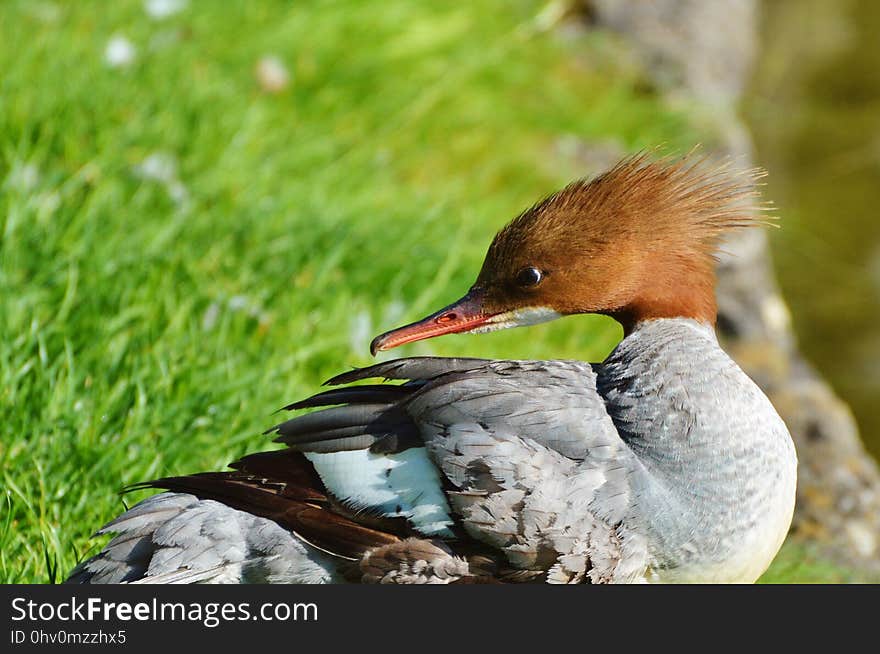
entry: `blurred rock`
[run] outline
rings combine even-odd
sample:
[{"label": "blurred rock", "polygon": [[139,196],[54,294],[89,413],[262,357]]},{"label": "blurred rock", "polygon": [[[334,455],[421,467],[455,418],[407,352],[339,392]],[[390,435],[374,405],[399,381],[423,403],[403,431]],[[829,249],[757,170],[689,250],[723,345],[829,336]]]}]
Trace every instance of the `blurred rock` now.
[{"label": "blurred rock", "polygon": [[565,158],[576,162],[581,175],[586,176],[597,174],[611,167],[626,155],[626,150],[621,142],[613,140],[599,140],[587,142],[574,134],[566,134],[556,139],[554,146],[557,154]]},{"label": "blurred rock", "polygon": [[646,2],[635,0],[590,0],[592,15],[598,23],[633,38],[633,45],[639,51],[648,70],[655,82],[672,92],[684,91],[704,102],[729,105],[738,101],[748,80],[757,44],[756,0],[653,0]]},{"label": "blurred rock", "polygon": [[270,93],[278,93],[284,90],[289,86],[290,80],[290,76],[286,67],[282,61],[276,56],[265,56],[258,61],[255,70],[255,74],[260,85],[263,90]]},{"label": "blurred rock", "polygon": [[[719,265],[719,333],[729,352],[768,394],[791,430],[799,456],[798,498],[792,533],[819,542],[831,557],[848,566],[876,573],[880,568],[880,471],[860,441],[856,424],[847,407],[798,352],[787,309],[774,279],[765,232],[749,229],[727,238]],[[750,133],[736,114],[736,107],[748,81],[757,46],[757,2],[751,0],[578,0],[571,2],[590,23],[619,32],[629,40],[656,85],[671,96],[705,108],[710,129],[716,133],[718,154],[734,156],[739,164],[750,167],[753,159]]]}]

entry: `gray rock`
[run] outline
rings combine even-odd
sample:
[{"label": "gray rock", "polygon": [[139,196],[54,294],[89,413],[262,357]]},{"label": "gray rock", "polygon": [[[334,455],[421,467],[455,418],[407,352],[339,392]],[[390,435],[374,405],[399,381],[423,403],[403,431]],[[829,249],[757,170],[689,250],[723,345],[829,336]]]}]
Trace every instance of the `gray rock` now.
[{"label": "gray rock", "polygon": [[[792,533],[821,543],[827,554],[849,566],[874,571],[880,570],[880,470],[862,445],[854,419],[846,406],[799,352],[786,307],[773,275],[765,232],[748,229],[727,240],[718,270],[719,333],[731,354],[768,394],[789,426],[799,455],[798,500]],[[751,136],[735,110],[747,83],[757,48],[757,2],[750,0],[582,0],[575,4],[598,26],[620,33],[631,45],[657,87],[670,96],[704,108],[717,142],[713,148],[720,155],[732,156],[744,166],[753,165]]]}]

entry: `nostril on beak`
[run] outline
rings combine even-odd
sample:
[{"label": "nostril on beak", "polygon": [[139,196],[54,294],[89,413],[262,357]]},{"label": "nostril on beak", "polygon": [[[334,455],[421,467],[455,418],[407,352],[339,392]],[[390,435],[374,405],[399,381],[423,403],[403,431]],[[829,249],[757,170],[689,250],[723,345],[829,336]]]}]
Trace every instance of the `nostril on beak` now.
[{"label": "nostril on beak", "polygon": [[436,320],[437,323],[440,324],[448,323],[457,320],[457,314],[453,312],[448,312],[438,317]]}]

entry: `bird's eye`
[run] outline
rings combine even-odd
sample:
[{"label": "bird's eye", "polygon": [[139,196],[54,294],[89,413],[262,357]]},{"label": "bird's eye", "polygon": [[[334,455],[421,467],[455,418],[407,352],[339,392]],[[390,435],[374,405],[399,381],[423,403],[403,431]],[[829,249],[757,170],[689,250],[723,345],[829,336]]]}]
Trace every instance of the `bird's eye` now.
[{"label": "bird's eye", "polygon": [[518,272],[515,279],[518,286],[523,287],[532,287],[537,285],[542,280],[543,276],[542,272],[538,269],[534,267],[526,267]]}]

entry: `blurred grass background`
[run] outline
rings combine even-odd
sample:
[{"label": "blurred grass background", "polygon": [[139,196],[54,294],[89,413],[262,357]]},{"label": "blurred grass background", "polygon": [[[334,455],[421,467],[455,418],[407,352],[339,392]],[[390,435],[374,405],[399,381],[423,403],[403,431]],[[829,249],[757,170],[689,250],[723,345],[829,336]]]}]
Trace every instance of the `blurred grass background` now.
[{"label": "blurred grass background", "polygon": [[[60,581],[77,561],[99,545],[89,534],[125,507],[117,491],[126,484],[163,475],[215,469],[268,443],[259,433],[274,422],[270,413],[346,367],[369,363],[367,346],[372,335],[454,300],[469,286],[493,233],[523,208],[577,176],[598,172],[582,144],[599,143],[623,152],[664,143],[676,150],[712,138],[693,129],[685,110],[664,105],[615,41],[597,32],[571,36],[546,28],[545,3],[531,0],[459,3],[363,2],[199,2],[161,20],[148,16],[141,1],[56,3],[18,0],[0,6],[0,358],[0,457],[4,493],[0,534],[0,582]],[[544,326],[416,344],[393,353],[601,359],[620,337],[617,326],[602,318],[573,318]],[[772,581],[831,581],[846,576],[790,546],[765,579]],[[270,94],[259,84],[254,67],[267,54],[284,63],[290,83]],[[125,65],[107,59],[108,44],[121,37],[132,47]]]}]

